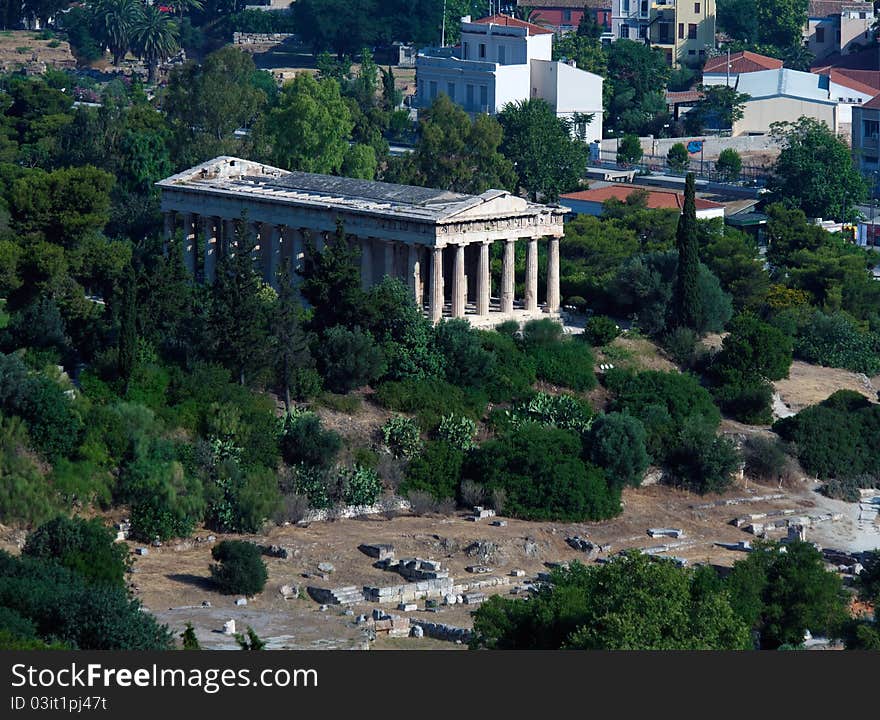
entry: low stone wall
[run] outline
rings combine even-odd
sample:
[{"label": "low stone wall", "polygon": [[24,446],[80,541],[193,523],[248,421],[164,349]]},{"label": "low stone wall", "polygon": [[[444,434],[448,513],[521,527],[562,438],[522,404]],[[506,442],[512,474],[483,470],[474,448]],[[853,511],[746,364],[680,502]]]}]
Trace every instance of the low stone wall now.
[{"label": "low stone wall", "polygon": [[366,600],[381,603],[407,603],[429,598],[442,597],[453,592],[453,578],[439,578],[432,580],[425,580],[418,582],[384,587],[364,586],[363,591]]},{"label": "low stone wall", "polygon": [[492,587],[503,586],[510,584],[511,578],[503,576],[493,576],[485,578],[461,583],[453,586],[452,592],[456,595],[463,595],[474,591]]},{"label": "low stone wall", "polygon": [[471,629],[452,626],[444,624],[410,619],[411,625],[421,627],[425,636],[435,639],[452,642],[460,641],[463,644],[469,643],[473,636],[473,632]]},{"label": "low stone wall", "polygon": [[356,506],[345,506],[327,509],[313,510],[305,515],[302,522],[319,522],[331,519],[348,519],[361,516],[379,514],[391,511],[409,511],[411,506],[408,500],[394,497],[372,505]]},{"label": "low stone wall", "polygon": [[255,33],[233,32],[233,44],[237,45],[264,44],[279,44],[290,38],[295,36],[291,33]]}]

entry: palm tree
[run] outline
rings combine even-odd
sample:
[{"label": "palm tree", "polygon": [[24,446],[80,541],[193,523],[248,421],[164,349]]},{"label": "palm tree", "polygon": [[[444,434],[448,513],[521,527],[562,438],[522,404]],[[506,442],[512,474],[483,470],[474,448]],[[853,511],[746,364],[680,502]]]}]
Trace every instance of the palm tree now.
[{"label": "palm tree", "polygon": [[154,83],[158,64],[179,50],[179,33],[177,25],[168,14],[162,12],[155,6],[149,6],[144,8],[133,28],[132,37],[132,42],[134,53],[146,63],[148,70],[148,82]]},{"label": "palm tree", "polygon": [[113,56],[113,64],[118,65],[125,55],[130,46],[133,26],[142,13],[142,3],[138,0],[97,0],[91,8],[99,37],[104,47],[110,50]]}]

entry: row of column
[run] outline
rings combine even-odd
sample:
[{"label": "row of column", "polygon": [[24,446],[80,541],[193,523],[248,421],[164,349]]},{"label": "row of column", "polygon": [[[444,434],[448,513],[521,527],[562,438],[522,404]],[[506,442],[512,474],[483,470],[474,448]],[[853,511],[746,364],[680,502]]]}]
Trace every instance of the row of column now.
[{"label": "row of column", "polygon": [[[450,252],[451,279],[450,308],[452,317],[465,317],[471,273],[476,316],[488,316],[492,310],[490,259],[491,241],[447,246],[448,250],[440,247],[392,242],[377,238],[348,235],[348,242],[360,248],[362,288],[369,289],[386,276],[405,280],[417,305],[426,309],[431,320],[437,322],[443,317],[446,300],[444,269],[444,252]],[[200,216],[194,213],[179,213],[183,221],[183,251],[185,266],[195,276],[201,254],[203,282],[212,283],[215,279],[218,256],[234,252],[241,220],[216,216]],[[256,221],[249,228],[256,240],[253,257],[266,282],[277,289],[277,275],[283,264],[288,267],[292,282],[298,282],[296,271],[304,254],[306,237],[311,236],[314,247],[320,252],[323,248],[327,233]],[[515,303],[515,276],[516,238],[504,239],[501,282],[497,308],[502,313],[513,313]],[[529,313],[539,309],[538,287],[538,238],[527,238],[525,288],[522,308]],[[558,311],[560,304],[559,273],[559,239],[551,236],[548,240],[548,259],[546,309],[551,312]],[[176,213],[169,212],[164,215],[166,238],[170,238],[176,230]],[[466,247],[478,246],[475,261],[469,274],[466,259]],[[425,299],[426,278],[428,295]]]},{"label": "row of column", "polygon": [[[450,246],[453,253],[452,274],[451,313],[452,317],[464,317],[467,302],[468,280],[464,244]],[[481,241],[479,245],[479,253],[476,265],[475,314],[479,316],[489,315],[491,303],[490,247],[493,241]],[[499,307],[501,313],[513,313],[515,301],[515,274],[516,238],[504,240]],[[428,312],[432,321],[437,322],[442,318],[445,304],[443,261],[443,248],[431,248],[430,294]],[[538,289],[538,238],[527,238],[525,290],[523,307],[526,312],[537,312],[539,306]],[[548,240],[548,262],[546,308],[550,312],[557,312],[560,305],[559,270],[559,239],[551,236]]]},{"label": "row of column", "polygon": [[[183,233],[183,257],[186,268],[193,275],[197,274],[200,255],[203,281],[211,284],[215,279],[218,257],[227,254],[234,254],[239,234],[245,231],[241,226],[241,220],[216,216],[203,216],[193,213],[176,213],[169,212],[164,215],[165,238],[169,240],[177,229],[177,216],[182,217]],[[295,272],[303,257],[307,229],[254,221],[247,230],[254,236],[253,261],[260,270],[265,282],[277,289],[277,276],[283,264],[287,264],[292,282],[296,283],[298,279]],[[323,234],[317,233],[313,238],[314,246],[320,250],[324,242]]]}]

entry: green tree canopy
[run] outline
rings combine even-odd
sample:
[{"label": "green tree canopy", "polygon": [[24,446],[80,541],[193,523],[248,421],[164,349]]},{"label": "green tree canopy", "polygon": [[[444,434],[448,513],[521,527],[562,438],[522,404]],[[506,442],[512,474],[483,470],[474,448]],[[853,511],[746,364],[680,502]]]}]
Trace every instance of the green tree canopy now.
[{"label": "green tree canopy", "polygon": [[801,209],[807,216],[848,220],[854,218],[854,205],[864,199],[866,192],[866,182],[853,164],[850,149],[845,141],[837,136],[822,122],[812,118],[803,117],[793,122],[773,123],[770,133],[782,143],[782,149],[776,161],[768,188],[777,199],[788,206]]},{"label": "green tree canopy", "polygon": [[677,567],[671,560],[654,558],[631,552],[602,565],[585,566],[575,561],[569,569],[553,571],[551,585],[538,591],[528,602],[495,596],[482,605],[475,614],[473,647],[495,649],[585,649],[596,650],[749,649],[751,645],[747,625],[733,613],[726,593],[715,584],[702,582],[699,574],[705,571]]},{"label": "green tree canopy", "polygon": [[519,183],[533,200],[543,199],[548,202],[555,202],[560,194],[577,188],[585,172],[589,154],[585,143],[572,138],[568,122],[557,117],[553,108],[542,99],[530,99],[508,104],[497,117],[505,134],[500,150],[514,164]]}]

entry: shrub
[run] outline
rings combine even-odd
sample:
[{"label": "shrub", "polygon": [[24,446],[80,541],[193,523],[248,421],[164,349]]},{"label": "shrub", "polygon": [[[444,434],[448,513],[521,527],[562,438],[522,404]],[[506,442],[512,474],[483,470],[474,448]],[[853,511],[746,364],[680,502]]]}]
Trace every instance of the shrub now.
[{"label": "shrub", "polygon": [[305,495],[293,493],[283,496],[281,506],[274,517],[277,524],[282,524],[285,522],[296,524],[305,518],[309,509],[309,498]]},{"label": "shrub", "polygon": [[581,441],[576,433],[556,428],[547,428],[534,424],[527,424],[496,439],[488,441],[470,454],[462,476],[480,483],[490,492],[502,488],[506,494],[506,513],[526,519],[581,521],[612,517],[620,512],[620,494],[609,485],[600,469],[586,465],[580,460]]},{"label": "shrub", "polygon": [[251,543],[233,540],[224,540],[212,548],[212,556],[216,563],[210,566],[211,575],[219,591],[224,594],[238,594],[251,596],[263,591],[268,577],[268,572],[258,547]]},{"label": "shrub", "polygon": [[543,393],[538,393],[527,402],[520,403],[506,413],[506,425],[515,428],[527,423],[538,423],[542,425],[553,426],[568,430],[572,430],[582,435],[588,431],[592,420],[592,410],[589,404],[570,395],[551,395]]},{"label": "shrub", "polygon": [[331,507],[332,501],[330,490],[330,481],[327,469],[315,466],[301,464],[293,468],[293,487],[296,493],[307,498],[310,507],[314,509],[325,509]]},{"label": "shrub", "polygon": [[732,148],[727,148],[721,151],[715,165],[717,171],[723,179],[729,182],[734,182],[739,179],[742,167],[742,159],[738,152]]},{"label": "shrub", "polygon": [[228,461],[221,464],[217,472],[217,476],[213,483],[209,485],[209,505],[207,522],[213,528],[226,532],[243,532],[250,533],[259,532],[267,519],[273,516],[281,505],[281,497],[275,472],[268,468],[257,467],[245,469],[234,462]]},{"label": "shrub", "polygon": [[115,543],[115,534],[98,519],[88,520],[60,516],[40,526],[29,534],[21,553],[28,556],[54,562],[77,572],[90,582],[124,585],[124,576],[128,563],[128,550],[124,543]]},{"label": "shrub", "polygon": [[796,447],[798,460],[807,472],[823,480],[836,479],[850,479],[862,476],[880,476],[880,455],[876,450],[876,439],[880,430],[880,406],[872,404],[862,395],[853,391],[842,390],[836,392],[824,401],[800,411],[797,415],[779,420],[773,426],[774,431]]},{"label": "shrub", "polygon": [[672,172],[678,173],[682,173],[686,171],[689,164],[690,158],[687,148],[683,143],[675,143],[669,150],[667,154],[667,165]]},{"label": "shrub", "polygon": [[700,494],[724,492],[732,484],[734,472],[740,467],[740,459],[733,442],[726,438],[718,436],[706,426],[698,423],[688,425],[682,432],[681,443],[668,460],[669,474],[675,484],[687,487]]},{"label": "shrub", "polygon": [[281,451],[285,461],[290,465],[304,464],[315,467],[326,468],[333,464],[342,444],[340,436],[333,431],[323,429],[320,419],[312,412],[291,412],[283,419],[280,441]]},{"label": "shrub", "polygon": [[407,495],[413,491],[422,491],[430,493],[434,499],[440,500],[457,495],[464,455],[460,450],[444,442],[437,441],[426,443],[422,453],[412,459],[406,471],[406,478],[398,490]]},{"label": "shrub", "polygon": [[774,389],[770,383],[760,378],[740,375],[729,373],[725,379],[725,383],[713,389],[713,394],[717,402],[725,414],[743,423],[757,425],[772,423],[772,410],[771,406]]},{"label": "shrub", "polygon": [[[532,393],[532,386],[536,380],[536,361],[525,353],[511,335],[499,332],[483,331],[481,337],[483,348],[492,354],[495,361],[491,372],[485,381],[484,389],[493,402],[509,402],[523,399]],[[518,332],[518,323],[511,321],[516,326],[513,331]]]},{"label": "shrub", "polygon": [[499,514],[503,513],[506,507],[507,495],[505,488],[495,488],[490,492],[489,501],[490,506]]},{"label": "shrub", "polygon": [[669,373],[658,371],[648,371],[637,373],[614,369],[605,374],[606,387],[615,395],[609,407],[609,411],[627,413],[641,420],[647,432],[647,449],[654,462],[663,463],[672,451],[681,445],[681,435],[687,424],[704,425],[713,435],[720,422],[720,414],[708,391],[700,385],[696,377],[687,373]]},{"label": "shrub", "polygon": [[592,346],[603,346],[610,343],[621,334],[621,330],[615,321],[604,315],[593,315],[588,320],[586,324],[583,336]]},{"label": "shrub", "polygon": [[527,351],[536,362],[536,374],[538,378],[552,384],[566,387],[579,392],[585,392],[593,389],[597,385],[594,370],[595,359],[586,344],[566,339],[555,344],[534,346],[529,347]]},{"label": "shrub", "polygon": [[617,153],[617,163],[620,165],[628,165],[638,163],[642,158],[643,152],[639,138],[635,135],[627,134],[619,141]]},{"label": "shrub", "polygon": [[361,397],[356,395],[345,395],[327,392],[322,392],[317,399],[318,404],[336,412],[351,415],[358,413],[361,409],[363,404]]},{"label": "shrub", "polygon": [[746,439],[743,445],[743,452],[745,464],[745,473],[750,477],[760,482],[776,482],[780,480],[787,468],[789,458],[779,440],[766,438],[759,436],[753,436]]},{"label": "shrub", "polygon": [[525,323],[522,330],[522,338],[523,342],[527,347],[555,345],[562,339],[563,327],[559,322],[547,318],[531,320]]},{"label": "shrub", "polygon": [[611,413],[596,418],[591,427],[587,442],[589,449],[589,458],[592,463],[603,469],[609,482],[620,487],[626,486],[639,487],[650,461],[646,448],[646,434],[644,426],[638,419],[625,414]]},{"label": "shrub", "polygon": [[487,495],[486,489],[480,484],[471,480],[462,480],[459,493],[462,506],[469,508],[482,505],[486,499]]},{"label": "shrub", "polygon": [[880,339],[876,334],[860,330],[853,320],[840,313],[829,315],[817,311],[801,329],[795,342],[795,354],[801,359],[830,367],[837,367],[872,375],[880,373]]},{"label": "shrub", "polygon": [[680,366],[691,368],[695,358],[696,348],[699,338],[696,332],[690,328],[682,327],[677,327],[662,337],[662,347],[673,361]]},{"label": "shrub", "polygon": [[382,491],[382,486],[376,471],[359,465],[343,469],[340,473],[339,483],[342,489],[342,498],[345,504],[361,506],[371,505],[375,503]]},{"label": "shrub", "polygon": [[472,328],[469,322],[463,319],[454,319],[439,323],[434,329],[434,345],[443,358],[444,375],[447,382],[462,388],[482,386],[492,371],[496,358],[482,347],[480,333]]},{"label": "shrub", "polygon": [[467,391],[438,379],[428,379],[422,380],[408,379],[401,381],[384,382],[377,390],[375,397],[379,404],[394,411],[415,414],[421,429],[426,432],[433,432],[438,426],[443,416],[451,414],[478,419],[484,414],[486,405],[486,398],[481,392],[473,390]]},{"label": "shrub", "polygon": [[406,497],[410,503],[411,511],[416,515],[425,515],[435,512],[437,507],[437,502],[433,495],[427,491],[411,490]]},{"label": "shrub", "polygon": [[442,416],[438,429],[438,439],[462,451],[466,451],[474,447],[474,443],[473,438],[476,432],[476,423],[470,418],[458,416],[454,414]]},{"label": "shrub", "polygon": [[393,455],[397,458],[408,458],[418,453],[421,447],[421,442],[419,428],[413,420],[404,416],[394,415],[382,427],[383,440]]},{"label": "shrub", "polygon": [[328,329],[323,335],[315,350],[318,366],[327,388],[334,392],[346,393],[354,389],[368,384],[381,376],[386,371],[386,364],[383,352],[375,343],[371,334],[358,328],[351,330],[341,326],[335,326]]}]

